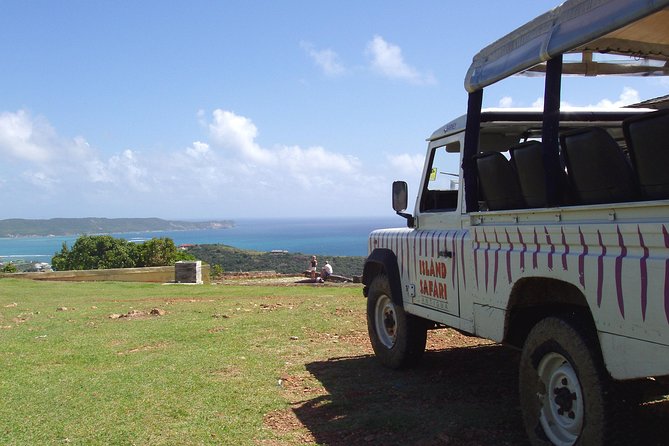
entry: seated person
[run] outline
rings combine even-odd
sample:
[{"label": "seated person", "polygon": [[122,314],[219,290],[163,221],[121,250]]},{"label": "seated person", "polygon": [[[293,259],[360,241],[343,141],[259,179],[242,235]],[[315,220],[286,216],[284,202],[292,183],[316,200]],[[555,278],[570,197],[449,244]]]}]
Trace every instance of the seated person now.
[{"label": "seated person", "polygon": [[325,281],[333,272],[332,266],[330,265],[328,261],[326,261],[321,271],[321,275],[320,276],[321,282]]}]

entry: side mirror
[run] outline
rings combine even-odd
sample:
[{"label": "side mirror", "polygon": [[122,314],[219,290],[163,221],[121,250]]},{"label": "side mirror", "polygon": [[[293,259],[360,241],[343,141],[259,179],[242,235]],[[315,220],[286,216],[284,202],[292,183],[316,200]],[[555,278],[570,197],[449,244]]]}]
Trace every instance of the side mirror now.
[{"label": "side mirror", "polygon": [[413,215],[403,212],[407,209],[408,201],[408,184],[404,181],[394,181],[392,187],[392,204],[393,208],[397,214],[407,219],[407,227],[413,227],[415,221]]},{"label": "side mirror", "polygon": [[408,184],[404,181],[394,181],[392,185],[392,203],[393,209],[398,213],[405,211],[407,209],[408,201]]}]

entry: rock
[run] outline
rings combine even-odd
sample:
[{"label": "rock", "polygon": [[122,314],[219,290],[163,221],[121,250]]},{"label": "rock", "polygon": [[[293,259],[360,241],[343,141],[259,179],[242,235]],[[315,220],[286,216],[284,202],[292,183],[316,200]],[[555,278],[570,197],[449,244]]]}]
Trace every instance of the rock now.
[{"label": "rock", "polygon": [[126,314],[121,316],[122,317],[136,317],[143,316],[146,314],[142,311],[133,309]]}]

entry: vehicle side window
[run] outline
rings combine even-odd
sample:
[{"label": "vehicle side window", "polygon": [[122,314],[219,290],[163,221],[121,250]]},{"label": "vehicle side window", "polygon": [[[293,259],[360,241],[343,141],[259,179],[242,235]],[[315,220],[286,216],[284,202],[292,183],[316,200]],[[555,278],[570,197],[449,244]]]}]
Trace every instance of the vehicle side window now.
[{"label": "vehicle side window", "polygon": [[426,179],[420,205],[422,212],[435,211],[456,210],[458,202],[459,180],[459,164],[460,152],[452,153],[447,152],[445,145],[434,149],[431,153],[431,158],[429,174]]}]

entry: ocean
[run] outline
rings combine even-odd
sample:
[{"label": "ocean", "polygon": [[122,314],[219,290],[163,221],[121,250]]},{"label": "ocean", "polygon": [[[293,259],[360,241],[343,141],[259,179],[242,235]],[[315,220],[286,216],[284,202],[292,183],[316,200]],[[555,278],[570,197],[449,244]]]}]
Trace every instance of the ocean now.
[{"label": "ocean", "polygon": [[[309,219],[238,219],[233,228],[184,231],[140,232],[109,234],[115,237],[139,242],[156,237],[170,237],[177,245],[188,244],[223,244],[242,249],[261,251],[283,250],[308,254],[338,256],[367,256],[367,237],[373,229],[392,227],[400,227],[406,224],[404,218],[392,215],[385,217]],[[52,236],[41,237],[0,238],[0,262],[23,260],[50,263],[53,255],[61,250],[63,242],[70,248],[76,240],[78,236]]]}]

